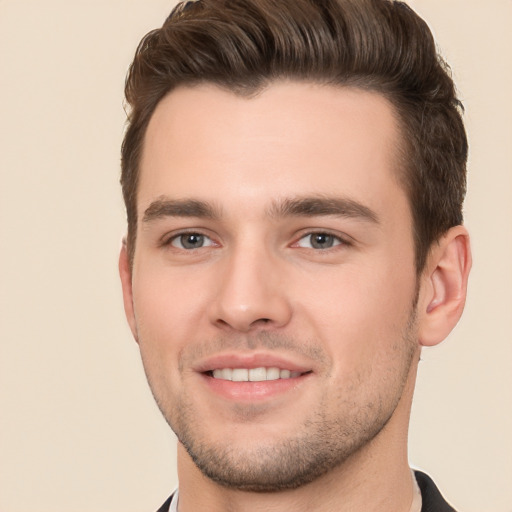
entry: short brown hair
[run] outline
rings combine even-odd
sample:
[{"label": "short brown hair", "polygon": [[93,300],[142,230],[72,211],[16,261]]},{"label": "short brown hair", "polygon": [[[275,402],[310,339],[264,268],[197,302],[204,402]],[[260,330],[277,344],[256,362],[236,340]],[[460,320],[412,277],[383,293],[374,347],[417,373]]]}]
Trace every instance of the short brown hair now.
[{"label": "short brown hair", "polygon": [[179,85],[192,85],[204,82],[212,83],[242,95],[252,95],[277,79],[307,80],[337,86],[351,86],[382,93],[394,106],[401,124],[405,162],[401,178],[409,199],[413,218],[417,271],[422,271],[431,244],[451,227],[462,223],[462,207],[466,186],[467,139],[461,116],[462,108],[447,66],[437,52],[433,37],[425,22],[404,3],[391,0],[198,0],[177,5],[161,28],[148,33],[140,43],[128,73],[125,90],[129,110],[128,125],[122,147],[122,188],[127,211],[129,255],[133,262],[137,224],[136,204],[140,162],[146,129],[157,104],[168,93]]}]

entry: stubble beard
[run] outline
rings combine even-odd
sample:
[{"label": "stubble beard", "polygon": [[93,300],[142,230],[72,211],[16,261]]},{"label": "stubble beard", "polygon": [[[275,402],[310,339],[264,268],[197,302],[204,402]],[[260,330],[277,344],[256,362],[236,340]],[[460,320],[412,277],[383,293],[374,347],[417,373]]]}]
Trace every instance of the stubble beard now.
[{"label": "stubble beard", "polygon": [[[288,489],[294,489],[310,483],[344,463],[374,439],[386,425],[392,416],[402,396],[417,348],[416,333],[416,307],[415,303],[400,340],[395,346],[399,360],[396,370],[398,374],[393,387],[388,393],[372,395],[371,400],[361,403],[341,390],[337,409],[339,413],[334,417],[328,414],[327,398],[323,399],[308,418],[289,435],[277,439],[270,439],[254,447],[231,445],[229,439],[214,443],[208,439],[208,425],[201,425],[201,415],[196,411],[192,399],[181,397],[173,409],[161,401],[150,382],[155,398],[164,416],[198,469],[211,480],[227,488],[252,492],[277,492]],[[349,387],[354,389],[365,382],[353,382]],[[280,341],[273,338],[270,344],[279,345]]]},{"label": "stubble beard", "polygon": [[387,422],[389,418],[371,424],[362,418],[354,419],[350,425],[345,421],[335,421],[318,412],[286,439],[272,440],[251,448],[229,445],[229,440],[223,443],[211,444],[196,435],[195,429],[191,427],[193,420],[186,409],[180,406],[175,424],[178,438],[195,464],[203,474],[215,482],[227,488],[251,492],[269,493],[298,488],[315,480],[342,464],[354,453],[376,436]]}]

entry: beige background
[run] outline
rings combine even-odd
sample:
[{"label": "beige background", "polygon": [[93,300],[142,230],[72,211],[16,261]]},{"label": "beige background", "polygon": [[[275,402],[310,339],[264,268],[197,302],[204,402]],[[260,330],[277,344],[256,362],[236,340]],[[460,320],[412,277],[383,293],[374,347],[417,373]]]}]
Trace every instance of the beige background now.
[{"label": "beige background", "polygon": [[[163,21],[173,2],[133,0],[0,0],[0,335],[0,512],[137,512],[155,510],[176,482],[174,440],[152,401],[142,371],[136,347],[125,324],[115,262],[124,226],[124,214],[118,182],[120,145],[124,120],[122,97],[124,75],[140,36]],[[416,0],[410,2],[426,17],[452,67],[466,107],[471,147],[469,190],[466,211],[467,224],[473,236],[474,265],[466,313],[456,330],[441,347],[424,351],[411,425],[410,463],[429,472],[461,512],[512,512],[512,103],[510,96],[512,77],[512,0]]]}]

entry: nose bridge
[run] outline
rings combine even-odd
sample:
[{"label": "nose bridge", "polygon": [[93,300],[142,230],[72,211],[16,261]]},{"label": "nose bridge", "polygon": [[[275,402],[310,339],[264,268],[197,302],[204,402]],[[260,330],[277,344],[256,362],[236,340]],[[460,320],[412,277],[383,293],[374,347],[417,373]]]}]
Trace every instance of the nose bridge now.
[{"label": "nose bridge", "polygon": [[290,319],[291,311],[285,288],[282,284],[282,273],[279,263],[279,258],[268,248],[262,242],[258,243],[253,240],[241,240],[233,246],[225,260],[218,277],[218,292],[211,309],[211,320],[218,325],[227,326],[240,331],[248,331],[261,325],[284,326]]}]

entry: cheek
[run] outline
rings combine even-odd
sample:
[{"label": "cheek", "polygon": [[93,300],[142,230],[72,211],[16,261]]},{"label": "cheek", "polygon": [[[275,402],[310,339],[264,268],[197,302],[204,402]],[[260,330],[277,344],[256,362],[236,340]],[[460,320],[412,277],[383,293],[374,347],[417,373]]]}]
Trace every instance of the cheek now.
[{"label": "cheek", "polygon": [[379,269],[375,266],[364,269],[360,267],[343,272],[336,272],[311,294],[309,300],[304,303],[304,309],[317,330],[316,336],[322,339],[333,360],[347,371],[365,365],[372,366],[378,361],[387,358],[400,345],[411,314],[415,292],[415,272],[406,273],[394,266],[381,264]]},{"label": "cheek", "polygon": [[[165,271],[152,269],[134,276],[133,287],[134,306],[138,337],[138,342],[144,370],[153,394],[162,411],[167,411],[171,404],[176,400],[181,388],[181,380],[179,366],[180,354],[191,337],[190,329],[198,324],[191,319],[195,310],[194,306],[196,297],[194,293],[187,293],[182,289],[175,286],[175,280],[171,279]],[[169,416],[164,412],[165,417]]]},{"label": "cheek", "polygon": [[135,314],[139,338],[139,343],[143,357],[147,352],[147,357],[157,358],[168,361],[175,358],[186,343],[192,340],[192,334],[196,331],[204,316],[204,309],[203,305],[206,299],[202,293],[197,283],[186,276],[172,274],[168,271],[154,268],[134,276],[133,293]]}]

